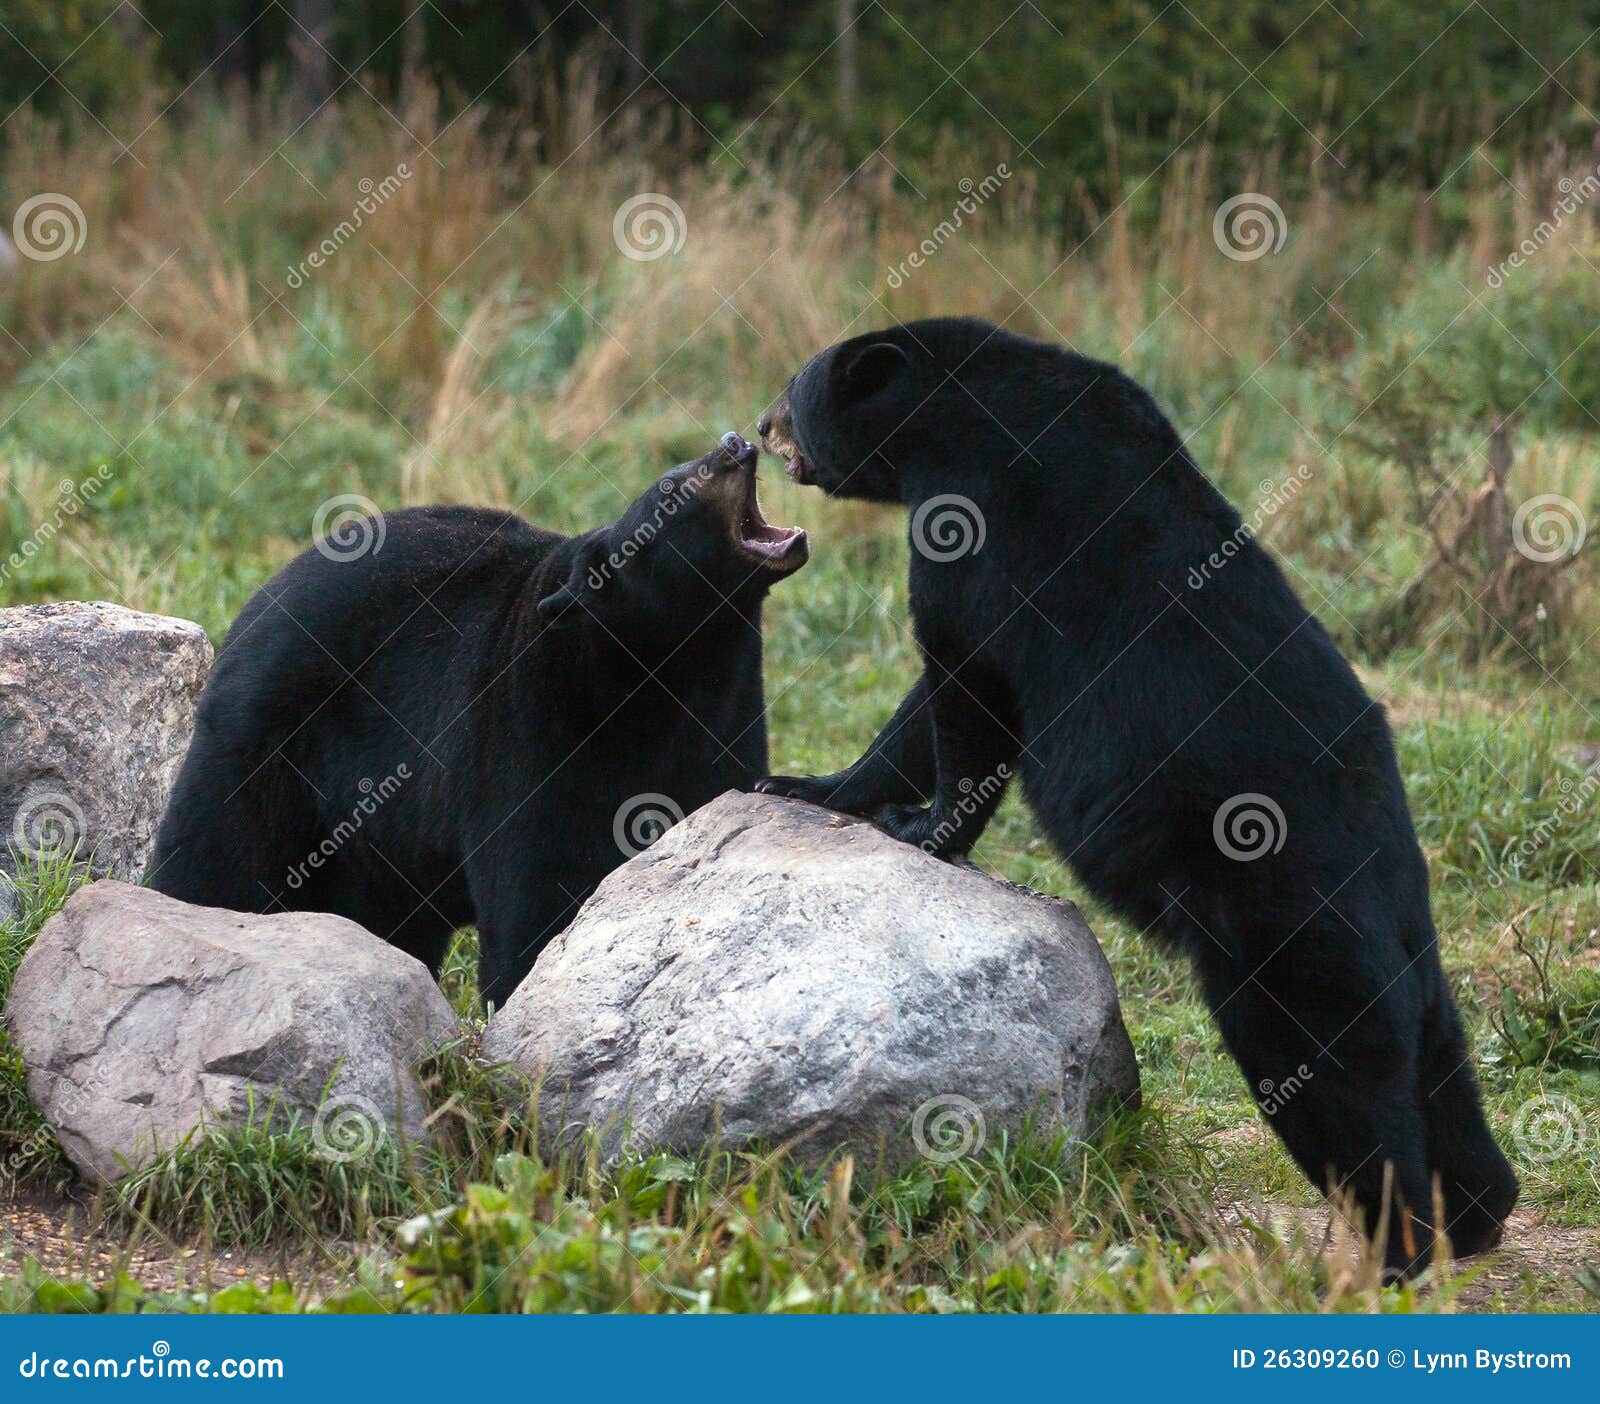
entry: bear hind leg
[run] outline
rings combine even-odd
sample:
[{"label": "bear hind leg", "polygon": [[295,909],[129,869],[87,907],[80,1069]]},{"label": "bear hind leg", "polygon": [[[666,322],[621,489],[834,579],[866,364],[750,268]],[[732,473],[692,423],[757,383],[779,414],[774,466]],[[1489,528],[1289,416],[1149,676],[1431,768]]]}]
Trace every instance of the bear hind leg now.
[{"label": "bear hind leg", "polygon": [[1425,1021],[1419,1090],[1421,1109],[1427,1128],[1430,1165],[1438,1181],[1445,1211],[1445,1226],[1454,1256],[1470,1256],[1496,1247],[1519,1192],[1518,1178],[1488,1127],[1460,1018],[1441,980],[1441,993]]},{"label": "bear hind leg", "polygon": [[285,762],[274,756],[263,762],[206,747],[198,735],[178,777],[159,828],[149,872],[150,885],[161,893],[192,904],[255,914],[305,908],[303,863],[313,842],[314,817],[308,800],[295,785],[284,783]]},{"label": "bear hind leg", "polygon": [[1358,995],[1308,1004],[1249,976],[1212,1003],[1225,1042],[1248,1079],[1253,1097],[1299,1167],[1321,1192],[1350,1196],[1360,1210],[1364,1235],[1382,1241],[1387,1275],[1409,1277],[1425,1269],[1432,1258],[1434,1209],[1424,1125],[1417,1106],[1418,1071],[1415,1046],[1407,1047],[1386,1018],[1373,1019]]}]

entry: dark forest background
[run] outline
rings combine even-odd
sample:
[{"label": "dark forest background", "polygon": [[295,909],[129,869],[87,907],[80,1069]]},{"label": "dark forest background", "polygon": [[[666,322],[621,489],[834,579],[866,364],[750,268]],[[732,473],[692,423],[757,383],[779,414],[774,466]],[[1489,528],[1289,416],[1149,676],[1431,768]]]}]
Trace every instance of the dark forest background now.
[{"label": "dark forest background", "polygon": [[497,0],[210,0],[4,0],[0,97],[8,110],[25,101],[66,121],[91,122],[135,99],[182,106],[221,87],[284,94],[307,122],[356,92],[399,106],[408,81],[431,80],[450,111],[481,103],[535,146],[551,136],[540,96],[579,64],[605,113],[650,114],[706,154],[806,133],[830,140],[849,163],[885,158],[901,180],[915,185],[955,150],[1041,171],[1041,211],[1070,227],[1128,171],[1151,169],[1189,134],[1205,136],[1224,181],[1250,171],[1269,148],[1300,181],[1387,181],[1431,188],[1455,179],[1469,150],[1509,166],[1540,144],[1581,152],[1594,143],[1600,0],[1346,0],[1308,5],[1252,0],[1022,0],[724,0],[720,3]]}]

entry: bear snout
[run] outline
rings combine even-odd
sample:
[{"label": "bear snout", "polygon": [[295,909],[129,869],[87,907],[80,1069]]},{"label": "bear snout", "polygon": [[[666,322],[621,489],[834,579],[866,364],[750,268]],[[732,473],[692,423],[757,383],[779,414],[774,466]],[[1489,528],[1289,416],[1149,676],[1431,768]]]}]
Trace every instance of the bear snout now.
[{"label": "bear snout", "polygon": [[730,430],[722,436],[719,445],[719,452],[732,466],[747,467],[754,462],[758,454],[757,448],[736,432]]}]

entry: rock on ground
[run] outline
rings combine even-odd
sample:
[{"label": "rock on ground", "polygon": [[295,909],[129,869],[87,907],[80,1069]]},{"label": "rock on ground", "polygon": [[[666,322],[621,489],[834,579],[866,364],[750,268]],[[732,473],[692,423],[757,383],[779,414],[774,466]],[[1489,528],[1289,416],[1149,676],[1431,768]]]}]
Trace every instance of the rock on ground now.
[{"label": "rock on ground", "polygon": [[92,860],[96,871],[136,880],[144,874],[167,797],[192,735],[196,706],[212,662],[212,649],[201,627],[189,621],[135,612],[113,604],[72,602],[0,610],[0,870],[13,871],[17,857],[73,851]]},{"label": "rock on ground", "polygon": [[610,1156],[626,1145],[695,1152],[710,1141],[790,1143],[800,1159],[819,1164],[842,1147],[892,1168],[921,1155],[943,1162],[973,1152],[1035,1115],[1080,1137],[1092,1133],[1103,1107],[1138,1098],[1138,1072],[1107,962],[1076,909],[890,839],[868,823],[776,797],[728,793],[701,809],[607,879],[488,1026],[482,1052],[540,1083],[544,1135],[553,1141],[590,1127]]},{"label": "rock on ground", "polygon": [[151,1159],[200,1125],[240,1125],[253,1115],[255,1124],[283,1125],[297,1112],[328,1160],[349,1160],[368,1153],[384,1135],[417,1140],[424,1135],[425,1105],[413,1069],[427,1051],[459,1035],[458,1023],[424,965],[346,919],[325,914],[246,915],[185,904],[155,892],[108,880],[80,888],[42,929],[19,967],[5,1017],[26,1066],[28,1092],[77,1168],[92,1181],[109,1182]]}]

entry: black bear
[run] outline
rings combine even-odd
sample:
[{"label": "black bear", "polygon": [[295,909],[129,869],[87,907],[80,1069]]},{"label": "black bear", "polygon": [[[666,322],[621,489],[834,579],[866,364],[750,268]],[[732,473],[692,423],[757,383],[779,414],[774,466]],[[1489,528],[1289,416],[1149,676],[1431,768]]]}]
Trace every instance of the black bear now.
[{"label": "black bear", "polygon": [[808,361],[759,425],[766,448],[787,458],[790,476],[835,495],[901,503],[910,510],[910,605],[924,672],[881,734],[850,769],[818,778],[770,777],[757,788],[873,817],[891,834],[944,855],[971,848],[1013,776],[1053,845],[1096,897],[1135,923],[1171,936],[1193,959],[1209,1006],[1258,1103],[1302,1169],[1319,1187],[1353,1194],[1393,1273],[1419,1271],[1433,1251],[1436,1186],[1453,1250],[1468,1255],[1497,1243],[1518,1183],[1486,1124],[1461,1024],[1439,960],[1423,859],[1412,826],[1385,716],[1236,512],[1202,474],[1149,394],[1114,367],[973,319],[932,319],[852,338]]},{"label": "black bear", "polygon": [[669,471],[612,524],[569,539],[502,512],[459,507],[421,508],[354,520],[285,567],[252,598],[230,630],[200,704],[196,731],[158,834],[152,886],[183,901],[244,911],[313,910],[341,913],[420,958],[437,972],[456,928],[478,924],[482,997],[500,1005],[602,877],[673,820],[730,788],[750,788],[768,769],[762,673],[761,608],[768,587],[807,561],[806,534],[766,523],[756,500],[757,448],[730,432],[709,455]]}]

